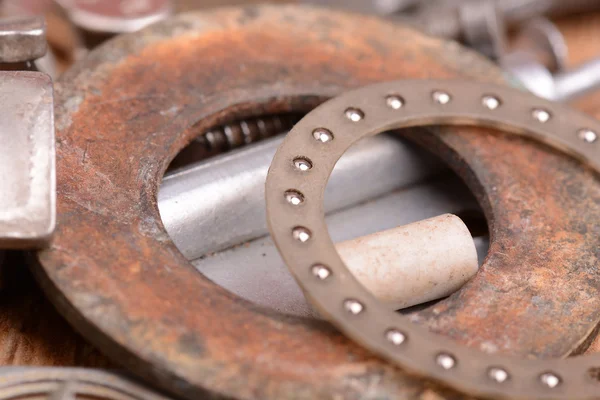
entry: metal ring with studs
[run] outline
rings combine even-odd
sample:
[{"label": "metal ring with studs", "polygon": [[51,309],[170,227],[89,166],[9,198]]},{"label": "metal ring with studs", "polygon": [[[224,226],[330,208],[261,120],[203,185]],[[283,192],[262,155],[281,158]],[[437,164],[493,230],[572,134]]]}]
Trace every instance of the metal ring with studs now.
[{"label": "metal ring with studs", "polygon": [[[390,310],[373,297],[350,273],[340,258],[328,233],[324,217],[323,201],[325,186],[337,161],[349,147],[363,137],[394,129],[427,125],[472,125],[492,127],[538,140],[563,151],[585,163],[595,171],[600,173],[600,122],[560,104],[551,103],[516,89],[467,81],[406,80],[372,85],[346,93],[327,102],[310,113],[293,128],[275,155],[266,182],[267,217],[271,233],[285,261],[307,295],[324,315],[353,340],[411,372],[434,379],[453,388],[475,396],[550,399],[597,399],[600,383],[597,378],[600,362],[600,355],[557,360],[531,360],[480,352],[433,333]],[[289,192],[302,194],[303,202],[290,201]]]}]

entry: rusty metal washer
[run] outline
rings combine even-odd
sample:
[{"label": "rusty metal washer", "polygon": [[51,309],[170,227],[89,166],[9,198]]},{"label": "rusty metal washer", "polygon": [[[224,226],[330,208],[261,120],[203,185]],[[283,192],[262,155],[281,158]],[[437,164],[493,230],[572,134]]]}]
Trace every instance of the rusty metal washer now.
[{"label": "rusty metal washer", "polygon": [[[286,263],[307,294],[324,315],[349,336],[369,349],[393,361],[405,369],[442,382],[467,394],[490,397],[553,399],[597,399],[600,384],[595,376],[600,365],[600,355],[564,360],[529,360],[481,352],[432,333],[382,304],[349,272],[336,250],[327,230],[323,205],[325,187],[335,164],[348,148],[361,138],[394,129],[428,125],[470,125],[485,126],[531,137],[571,154],[600,172],[600,148],[597,143],[600,124],[597,120],[562,105],[548,102],[518,90],[475,82],[423,80],[419,81],[401,81],[373,85],[344,94],[322,105],[303,118],[290,132],[277,152],[271,165],[266,184],[267,216],[270,231]],[[300,206],[287,201],[285,194],[290,189],[301,193],[305,200]],[[312,166],[308,169],[298,169],[298,160],[304,160]],[[332,139],[325,142],[318,140],[324,131]]]},{"label": "rusty metal washer", "polygon": [[[136,33],[115,38],[63,75],[56,85],[58,228],[50,248],[38,254],[40,264],[33,269],[46,292],[68,320],[105,353],[141,377],[192,400],[207,394],[239,399],[279,399],[291,396],[307,399],[399,399],[454,395],[425,380],[416,379],[357,345],[326,323],[276,314],[234,296],[199,274],[173,245],[161,223],[156,200],[159,183],[171,159],[197,135],[218,126],[248,117],[307,112],[324,100],[353,88],[376,82],[407,78],[462,78],[505,84],[502,71],[472,52],[378,19],[307,7],[256,6],[179,16]],[[600,301],[595,296],[600,278],[591,267],[598,246],[597,223],[600,205],[588,199],[590,193],[600,193],[597,182],[577,163],[562,154],[519,137],[490,132],[484,136],[476,129],[450,127],[442,129],[402,131],[414,140],[423,141],[466,180],[486,211],[493,237],[484,271],[458,294],[412,316],[441,333],[473,346],[495,346],[500,351],[531,357],[560,357],[573,352],[593,333],[600,316]],[[528,221],[534,218],[553,233],[542,238]],[[550,177],[570,182],[568,193],[548,184]],[[528,214],[514,215],[515,202],[531,205]],[[529,268],[514,268],[507,260],[520,259]],[[546,204],[552,211],[537,216],[537,204]],[[585,296],[587,300],[570,310],[571,301]],[[495,288],[481,299],[479,286]],[[567,275],[570,280],[558,288],[553,283]],[[540,256],[548,262],[541,269],[535,261]],[[505,335],[498,335],[498,329],[512,327]],[[536,310],[527,308],[534,297]],[[523,174],[510,174],[517,167]],[[538,335],[530,337],[534,326]]]}]

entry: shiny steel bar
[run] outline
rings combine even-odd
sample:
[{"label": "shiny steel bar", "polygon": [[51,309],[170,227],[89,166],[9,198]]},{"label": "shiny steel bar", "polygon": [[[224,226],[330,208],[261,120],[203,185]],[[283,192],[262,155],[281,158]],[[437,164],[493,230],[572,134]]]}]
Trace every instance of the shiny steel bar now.
[{"label": "shiny steel bar", "polygon": [[555,96],[553,100],[562,101],[569,101],[585,95],[596,90],[600,89],[600,57],[586,63],[572,70],[559,74],[554,77]]},{"label": "shiny steel bar", "polygon": [[[182,253],[189,259],[196,259],[210,253],[222,250],[268,234],[264,202],[264,185],[268,169],[277,148],[283,140],[280,136],[236,151],[215,157],[165,177],[159,193],[159,207],[163,222],[172,239]],[[395,137],[386,134],[362,140],[341,158],[331,177],[327,189],[325,207],[327,213],[364,202],[395,190],[421,181],[436,174],[443,169],[442,165],[431,156],[426,156],[423,151]]]}]

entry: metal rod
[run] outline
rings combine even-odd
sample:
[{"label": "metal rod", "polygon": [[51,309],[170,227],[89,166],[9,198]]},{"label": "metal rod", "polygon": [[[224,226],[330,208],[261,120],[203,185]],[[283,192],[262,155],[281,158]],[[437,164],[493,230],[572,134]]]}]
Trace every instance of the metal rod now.
[{"label": "metal rod", "polygon": [[593,91],[600,89],[600,57],[567,72],[559,74],[554,76],[555,96],[554,100],[561,101],[569,101],[583,96]]},{"label": "metal rod", "polygon": [[[159,193],[159,207],[164,224],[173,241],[188,259],[193,259],[266,235],[268,231],[264,206],[264,184],[269,166],[282,138],[278,137],[209,159],[203,162],[165,177]],[[397,138],[385,134],[363,140],[352,148],[338,163],[327,188],[325,207],[327,213],[367,201],[399,188],[419,182],[443,169],[442,165],[432,157],[425,156],[421,150]]]}]

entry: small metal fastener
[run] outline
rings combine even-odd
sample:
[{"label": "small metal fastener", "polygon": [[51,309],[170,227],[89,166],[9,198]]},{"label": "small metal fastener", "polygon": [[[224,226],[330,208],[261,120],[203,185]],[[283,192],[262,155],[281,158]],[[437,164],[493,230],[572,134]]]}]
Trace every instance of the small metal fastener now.
[{"label": "small metal fastener", "polygon": [[[273,159],[266,184],[267,219],[271,234],[284,260],[310,300],[317,306],[320,312],[348,336],[368,349],[392,361],[407,371],[435,380],[472,396],[553,399],[576,399],[589,400],[597,398],[597,381],[589,380],[589,368],[600,364],[600,354],[567,359],[532,360],[482,352],[459,344],[448,338],[437,335],[409,319],[390,310],[373,296],[348,270],[336,250],[328,234],[322,211],[325,188],[330,174],[339,158],[358,140],[387,130],[427,125],[470,125],[491,127],[535,139],[566,153],[600,172],[600,148],[581,139],[581,135],[592,137],[587,131],[600,132],[600,122],[587,115],[516,89],[468,81],[423,81],[390,82],[373,85],[352,91],[331,100],[316,108],[298,123],[287,136]],[[323,126],[334,132],[345,132],[328,146],[326,154],[313,145],[309,136],[313,126]],[[324,285],[306,273],[306,258],[325,264],[336,277]],[[297,174],[290,170],[289,162],[299,154],[305,157],[318,157],[320,167],[309,174]],[[291,209],[279,197],[291,186],[302,187],[306,203],[301,210]],[[382,101],[390,90],[403,96],[412,106],[400,114]],[[289,228],[301,226],[320,239],[300,244],[289,236]],[[412,339],[404,344],[401,352],[390,348],[389,325]],[[360,108],[368,116],[358,125],[343,116],[349,105]],[[486,95],[506,100],[501,107],[475,107]],[[432,100],[432,94],[442,88],[452,100],[441,107]],[[431,353],[431,343],[436,344],[437,352]],[[510,384],[498,385],[509,380]]]}]

